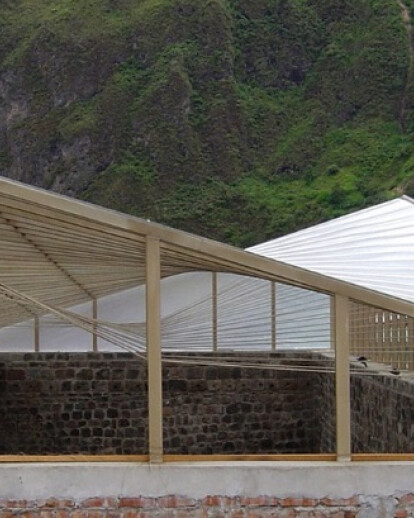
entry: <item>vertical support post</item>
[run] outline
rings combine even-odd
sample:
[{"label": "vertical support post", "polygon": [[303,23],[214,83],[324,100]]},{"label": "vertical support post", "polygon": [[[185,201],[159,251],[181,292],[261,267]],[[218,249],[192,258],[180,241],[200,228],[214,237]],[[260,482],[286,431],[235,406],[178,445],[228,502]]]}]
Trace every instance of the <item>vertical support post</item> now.
[{"label": "vertical support post", "polygon": [[218,283],[217,272],[212,272],[212,344],[213,352],[217,352],[218,348],[218,332],[217,328],[218,324],[218,316],[217,295],[217,291]]},{"label": "vertical support post", "polygon": [[410,330],[412,318],[406,315],[401,317],[403,321],[402,324],[402,338],[404,345],[404,369],[411,370],[413,367],[411,361],[411,356],[413,348],[411,342],[411,328]]},{"label": "vertical support post", "polygon": [[40,350],[40,321],[38,316],[36,315],[34,318],[34,348],[35,352],[39,352]]},{"label": "vertical support post", "polygon": [[161,351],[161,328],[160,305],[161,277],[160,256],[160,240],[152,237],[147,237],[146,242],[146,337],[148,380],[149,429],[149,459],[151,463],[161,463],[163,460],[163,444],[162,415],[163,411],[162,396],[162,374]]},{"label": "vertical support post", "polygon": [[92,302],[92,317],[94,321],[93,327],[92,344],[93,348],[93,352],[97,352],[98,350],[98,344],[97,327],[97,323],[96,323],[98,316],[98,306],[97,299],[93,297]]},{"label": "vertical support post", "polygon": [[330,348],[333,352],[335,348],[336,339],[335,336],[335,296],[331,294],[330,299]]},{"label": "vertical support post", "polygon": [[270,285],[271,289],[271,349],[273,352],[276,351],[276,285],[275,281],[271,281]]},{"label": "vertical support post", "polygon": [[410,316],[409,318],[408,316],[408,339],[409,357],[408,355],[409,361],[409,369],[410,369],[414,370],[414,318]]},{"label": "vertical support post", "polygon": [[349,328],[349,300],[347,296],[335,295],[335,369],[336,391],[336,453],[338,461],[350,461],[351,457],[351,430],[350,407],[350,375]]},{"label": "vertical support post", "polygon": [[402,340],[404,344],[404,369],[408,369],[407,370],[411,368],[411,364],[409,363],[410,359],[409,333],[409,316],[406,315],[402,316],[403,321],[402,324]]}]

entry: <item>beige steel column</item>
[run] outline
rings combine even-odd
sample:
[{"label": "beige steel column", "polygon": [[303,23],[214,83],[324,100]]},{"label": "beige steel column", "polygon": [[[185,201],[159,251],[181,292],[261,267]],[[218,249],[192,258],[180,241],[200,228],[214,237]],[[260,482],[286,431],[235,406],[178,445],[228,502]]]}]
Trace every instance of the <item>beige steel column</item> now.
[{"label": "beige steel column", "polygon": [[162,392],[161,335],[160,300],[161,283],[160,280],[160,244],[159,240],[151,237],[147,237],[146,244],[146,338],[147,352],[148,386],[149,424],[149,459],[151,463],[161,463],[163,460],[163,440],[162,419],[163,415]]},{"label": "beige steel column", "polygon": [[212,272],[212,343],[213,351],[217,353],[218,347],[218,332],[217,328],[218,324],[218,316],[217,295],[217,291],[218,283],[217,272]]},{"label": "beige steel column", "polygon": [[270,282],[271,288],[271,347],[272,351],[276,351],[276,283],[273,281]]},{"label": "beige steel column", "polygon": [[409,364],[409,368],[410,370],[414,370],[414,318],[410,317],[408,319],[408,343],[407,345],[409,349],[408,360]]},{"label": "beige steel column", "polygon": [[97,352],[98,350],[98,344],[97,327],[97,323],[96,323],[98,316],[98,305],[97,300],[95,297],[92,301],[92,317],[94,321],[93,327],[92,344],[93,348],[93,352]]},{"label": "beige steel column", "polygon": [[35,352],[39,352],[40,350],[40,321],[38,316],[35,316],[34,319],[34,348]]},{"label": "beige steel column", "polygon": [[351,457],[351,434],[350,411],[350,364],[349,341],[349,298],[339,295],[335,295],[335,369],[336,391],[336,453],[338,461],[350,461]]},{"label": "beige steel column", "polygon": [[331,294],[330,299],[330,349],[333,350],[335,349],[336,338],[335,337],[335,296]]}]

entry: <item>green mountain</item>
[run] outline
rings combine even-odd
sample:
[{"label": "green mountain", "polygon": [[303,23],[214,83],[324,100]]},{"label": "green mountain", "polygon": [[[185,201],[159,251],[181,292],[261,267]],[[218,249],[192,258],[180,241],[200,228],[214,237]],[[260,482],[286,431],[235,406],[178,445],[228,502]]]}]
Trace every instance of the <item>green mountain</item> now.
[{"label": "green mountain", "polygon": [[414,0],[3,0],[0,5],[0,174],[242,246],[282,234],[414,190],[414,56],[411,25]]}]

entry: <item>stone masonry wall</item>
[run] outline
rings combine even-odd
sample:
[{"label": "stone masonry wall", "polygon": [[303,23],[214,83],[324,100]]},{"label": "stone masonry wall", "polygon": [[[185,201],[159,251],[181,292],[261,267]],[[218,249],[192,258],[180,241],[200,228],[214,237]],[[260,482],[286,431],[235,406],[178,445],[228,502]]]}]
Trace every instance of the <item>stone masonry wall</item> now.
[{"label": "stone masonry wall", "polygon": [[364,376],[353,376],[351,386],[351,407],[352,441],[353,452],[401,453],[414,453],[414,375],[401,375],[385,374],[370,377]]},{"label": "stone masonry wall", "polygon": [[335,375],[332,373],[321,373],[315,376],[315,382],[318,387],[317,391],[319,396],[318,413],[318,421],[322,430],[320,444],[320,451],[324,453],[334,453],[336,449],[336,423],[335,382]]},{"label": "stone masonry wall", "polygon": [[316,417],[317,400],[313,375],[286,371],[256,370],[239,368],[171,366],[167,366],[164,373],[164,423],[166,436],[165,445],[165,453],[218,453],[315,452],[319,451],[321,429]]},{"label": "stone masonry wall", "polygon": [[[28,354],[9,353],[0,355],[0,454],[37,454],[100,453],[113,454],[148,453],[147,426],[148,418],[146,368],[140,361],[125,353],[91,354],[46,353]],[[164,411],[164,447],[166,453],[197,454],[222,453],[329,453],[335,451],[335,416],[334,375],[296,372],[166,364],[163,371]],[[407,375],[378,374],[378,368],[370,367],[375,376],[351,376],[352,452],[414,452],[414,379]],[[264,361],[283,360],[286,355],[263,356]]]},{"label": "stone masonry wall", "polygon": [[127,354],[109,354],[105,355],[53,353],[25,354],[11,353],[0,355],[0,453],[26,454],[73,453],[121,453],[144,452],[147,448],[147,423],[146,372],[144,366]]},{"label": "stone masonry wall", "polygon": [[[24,454],[113,453],[119,454],[148,453],[147,426],[148,421],[146,369],[140,361],[127,353],[107,354],[32,353],[28,354],[9,353],[0,356],[0,454]],[[166,453],[276,453],[319,452],[321,429],[317,417],[318,399],[313,375],[281,371],[175,365],[165,365],[164,370],[164,445]]]},{"label": "stone masonry wall", "polygon": [[[353,366],[364,370],[364,375],[351,375],[351,440],[353,453],[414,453],[414,375],[410,374],[393,375],[384,372],[386,368],[382,365],[368,363],[368,368],[362,368],[358,363]],[[319,374],[315,382],[318,386],[316,391],[319,395],[320,404],[318,418],[322,431],[320,447],[322,452],[335,452],[335,374]],[[366,372],[371,372],[373,376],[367,376]]]}]

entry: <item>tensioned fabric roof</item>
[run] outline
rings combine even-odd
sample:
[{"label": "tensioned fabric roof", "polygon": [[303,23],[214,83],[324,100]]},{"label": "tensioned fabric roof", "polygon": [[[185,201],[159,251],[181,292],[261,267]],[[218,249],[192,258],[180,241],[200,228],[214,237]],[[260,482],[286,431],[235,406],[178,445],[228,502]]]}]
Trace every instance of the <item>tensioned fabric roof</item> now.
[{"label": "tensioned fabric roof", "polygon": [[159,240],[161,249],[161,276],[165,277],[191,271],[217,271],[247,275],[346,296],[367,303],[405,314],[414,315],[413,299],[404,300],[401,295],[384,291],[385,295],[380,292],[381,285],[374,291],[299,267],[257,255],[258,249],[251,249],[252,253],[173,229],[8,180],[0,177],[0,290],[1,300],[0,327],[27,320],[36,314],[45,314],[50,307],[69,307],[145,283],[145,249],[149,239]]},{"label": "tensioned fabric roof", "polygon": [[255,253],[361,286],[414,302],[414,200],[406,196],[399,198],[323,223],[301,231],[257,245],[248,249]]},{"label": "tensioned fabric roof", "polygon": [[[356,284],[405,298],[414,299],[414,203],[409,197],[403,197],[305,230],[252,247],[250,251]],[[225,274],[218,277],[218,341],[220,349],[235,348],[266,349],[271,340],[272,303],[269,285],[258,280]],[[274,332],[278,349],[295,348],[329,347],[331,340],[330,331],[331,311],[329,298],[320,294],[277,283],[274,295],[274,313],[276,320]],[[169,347],[170,334],[174,333],[175,342],[196,344],[194,337],[188,338],[187,328],[198,328],[198,341],[206,346],[209,342],[208,332],[211,327],[211,281],[199,274],[194,274],[191,278],[185,275],[178,279],[174,288],[187,286],[188,290],[197,285],[205,298],[196,304],[176,302],[176,313],[167,314],[163,321],[165,332],[165,347]],[[353,330],[362,325],[361,316],[353,315]]]}]

